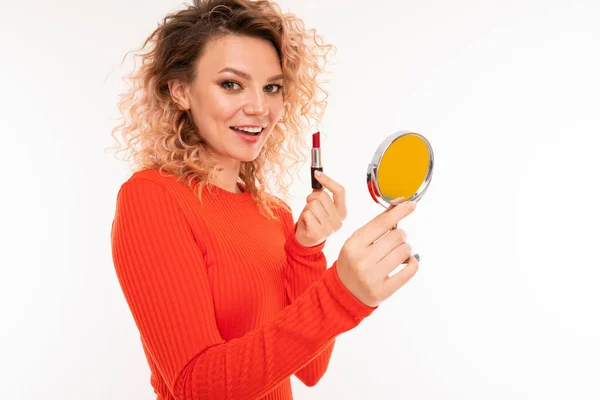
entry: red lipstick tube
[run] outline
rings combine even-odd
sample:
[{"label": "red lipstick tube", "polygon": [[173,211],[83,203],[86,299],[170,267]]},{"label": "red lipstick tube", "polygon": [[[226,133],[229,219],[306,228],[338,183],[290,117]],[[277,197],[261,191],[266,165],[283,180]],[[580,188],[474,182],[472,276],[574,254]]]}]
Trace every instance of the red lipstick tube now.
[{"label": "red lipstick tube", "polygon": [[311,184],[313,189],[323,189],[323,187],[316,179],[314,174],[316,170],[323,172],[323,168],[321,160],[320,136],[320,132],[317,132],[312,135],[311,166]]}]

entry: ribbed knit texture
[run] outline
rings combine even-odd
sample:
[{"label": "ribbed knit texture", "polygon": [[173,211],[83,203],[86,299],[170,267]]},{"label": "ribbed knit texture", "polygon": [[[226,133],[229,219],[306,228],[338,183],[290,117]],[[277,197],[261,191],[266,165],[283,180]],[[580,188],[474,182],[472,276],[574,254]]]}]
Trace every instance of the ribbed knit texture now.
[{"label": "ribbed knit texture", "polygon": [[277,209],[281,220],[271,220],[262,216],[249,193],[232,193],[211,185],[205,186],[201,203],[191,188],[170,175],[153,170],[137,171],[120,189],[112,229],[112,252],[117,277],[138,329],[151,372],[151,382],[158,399],[239,399],[292,400],[290,376],[294,374],[307,385],[315,385],[326,371],[336,336],[354,327],[374,310],[356,299],[339,280],[335,263],[328,269],[321,245],[306,249],[294,239],[295,226],[289,205]]}]

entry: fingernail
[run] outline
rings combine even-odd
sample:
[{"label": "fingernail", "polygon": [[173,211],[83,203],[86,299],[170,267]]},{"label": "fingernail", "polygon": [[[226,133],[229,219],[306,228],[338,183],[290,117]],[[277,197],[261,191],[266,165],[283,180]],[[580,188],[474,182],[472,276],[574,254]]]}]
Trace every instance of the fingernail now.
[{"label": "fingernail", "polygon": [[406,207],[410,209],[414,209],[416,206],[416,202],[414,201],[410,201],[406,202]]},{"label": "fingernail", "polygon": [[323,172],[322,172],[318,170],[315,171],[315,176],[319,176],[320,177],[324,175]]},{"label": "fingernail", "polygon": [[420,257],[419,254],[415,254],[414,257],[418,260],[416,261],[420,261]]}]

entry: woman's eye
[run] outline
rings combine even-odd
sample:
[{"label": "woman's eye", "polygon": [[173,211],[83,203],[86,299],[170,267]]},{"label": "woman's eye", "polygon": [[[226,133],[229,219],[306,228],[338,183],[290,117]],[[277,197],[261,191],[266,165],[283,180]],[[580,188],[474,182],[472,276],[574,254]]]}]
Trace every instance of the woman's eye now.
[{"label": "woman's eye", "polygon": [[266,91],[270,93],[275,93],[281,91],[281,90],[283,87],[282,85],[274,84],[270,84],[265,87],[265,91]]},{"label": "woman's eye", "polygon": [[233,81],[225,81],[221,83],[221,85],[222,87],[228,90],[237,90],[236,87],[237,84],[237,87],[241,86],[237,83]]}]

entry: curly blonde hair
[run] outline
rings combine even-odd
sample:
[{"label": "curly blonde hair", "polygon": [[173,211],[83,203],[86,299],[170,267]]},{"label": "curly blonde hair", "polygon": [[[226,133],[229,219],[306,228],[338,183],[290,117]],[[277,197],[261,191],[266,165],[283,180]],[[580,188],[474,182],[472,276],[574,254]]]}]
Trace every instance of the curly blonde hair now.
[{"label": "curly blonde hair", "polygon": [[[126,152],[125,161],[133,161],[133,170],[158,169],[173,175],[188,185],[197,184],[197,196],[201,199],[202,188],[214,178],[217,168],[210,158],[206,143],[202,141],[190,113],[179,109],[171,97],[168,86],[169,79],[178,79],[190,83],[196,78],[195,63],[202,55],[208,42],[224,35],[239,35],[265,39],[273,44],[278,53],[284,79],[283,98],[284,102],[283,117],[277,124],[257,158],[250,162],[242,162],[239,177],[265,216],[275,217],[271,207],[282,205],[278,197],[270,195],[269,177],[274,179],[281,193],[287,198],[293,175],[306,160],[308,148],[303,135],[312,122],[319,125],[326,107],[328,95],[317,78],[324,71],[330,52],[335,52],[335,46],[323,43],[323,38],[313,30],[305,30],[303,21],[290,13],[283,13],[275,2],[268,0],[196,0],[186,8],[167,15],[138,51],[146,51],[135,56],[141,58],[141,67],[133,72],[123,79],[129,84],[129,90],[122,94],[118,106],[123,122],[112,130],[112,136],[117,142],[117,153]],[[122,144],[117,137],[119,132],[123,140]]]}]

